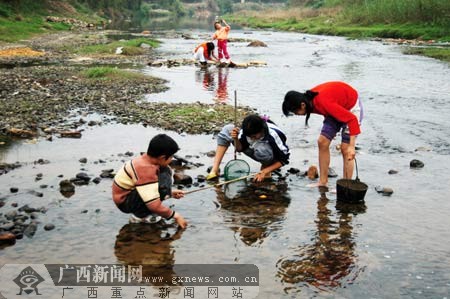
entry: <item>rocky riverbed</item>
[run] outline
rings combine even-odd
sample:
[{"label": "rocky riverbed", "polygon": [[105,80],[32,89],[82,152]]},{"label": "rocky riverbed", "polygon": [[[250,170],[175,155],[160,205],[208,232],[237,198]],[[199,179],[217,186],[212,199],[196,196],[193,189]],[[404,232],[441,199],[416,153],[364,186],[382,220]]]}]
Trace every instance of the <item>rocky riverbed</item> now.
[{"label": "rocky riverbed", "polygon": [[[101,55],[95,54],[81,57],[67,52],[67,48],[82,44],[95,44],[112,42],[104,31],[87,36],[74,33],[63,33],[58,36],[49,36],[38,38],[20,45],[3,46],[3,50],[31,46],[29,51],[18,50],[19,55],[14,55],[14,51],[8,51],[9,55],[0,56],[0,104],[2,108],[0,115],[0,132],[4,134],[28,138],[43,136],[49,140],[56,134],[61,137],[80,137],[83,125],[91,126],[100,125],[108,122],[133,123],[160,127],[169,130],[190,133],[211,133],[218,132],[224,123],[233,121],[234,110],[231,106],[215,104],[172,104],[142,101],[145,94],[160,92],[167,89],[164,80],[148,76],[136,80],[132,78],[123,78],[112,80],[94,80],[83,76],[83,71],[102,65],[113,65],[118,68],[126,68],[134,73],[156,58],[152,50],[147,48],[145,54],[133,56],[117,55]],[[238,109],[239,118],[254,110],[247,107]],[[85,120],[93,115],[97,116],[96,121]]]}]

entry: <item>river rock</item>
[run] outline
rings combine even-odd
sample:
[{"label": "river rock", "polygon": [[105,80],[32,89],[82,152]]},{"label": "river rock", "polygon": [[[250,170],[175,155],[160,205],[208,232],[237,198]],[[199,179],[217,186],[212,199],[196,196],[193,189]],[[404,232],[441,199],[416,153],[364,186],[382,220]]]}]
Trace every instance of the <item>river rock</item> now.
[{"label": "river rock", "polygon": [[112,169],[105,169],[107,170],[102,170],[102,172],[99,176],[101,177],[99,178],[114,178],[115,174],[113,172],[115,171]]},{"label": "river rock", "polygon": [[49,231],[54,229],[55,227],[55,225],[51,224],[47,224],[44,226],[44,230]]},{"label": "river rock", "polygon": [[81,172],[76,175],[76,179],[81,180],[87,183],[91,180],[91,178],[87,173]]},{"label": "river rock", "polygon": [[32,238],[34,235],[37,229],[37,223],[35,222],[31,222],[24,231],[23,234],[29,238]]},{"label": "river rock", "polygon": [[249,47],[267,47],[267,43],[266,45],[264,42],[257,40],[251,42],[246,46]]},{"label": "river rock", "polygon": [[60,133],[60,137],[63,138],[81,138],[82,135],[80,131],[63,131],[61,132]]},{"label": "river rock", "polygon": [[197,180],[198,182],[202,182],[206,181],[206,177],[205,176],[200,174],[200,175],[197,176]]},{"label": "river rock", "polygon": [[288,169],[287,172],[291,174],[297,174],[301,171],[297,168],[292,168],[292,167]]},{"label": "river rock", "polygon": [[0,224],[0,228],[1,230],[10,231],[15,225],[15,223],[11,221],[5,223],[1,225]]},{"label": "river rock", "polygon": [[18,214],[17,211],[13,210],[11,211],[10,211],[6,213],[5,212],[5,217],[7,220],[11,220],[15,218]]},{"label": "river rock", "polygon": [[79,162],[82,163],[87,163],[87,158],[84,157],[84,158],[79,159]]},{"label": "river rock", "polygon": [[388,196],[392,195],[394,191],[393,190],[392,188],[388,187],[386,187],[376,186],[375,189],[378,193],[380,193],[384,196]]},{"label": "river rock", "polygon": [[0,245],[14,245],[16,241],[16,237],[13,233],[7,232],[0,232]]},{"label": "river rock", "polygon": [[311,165],[306,173],[306,176],[311,180],[317,179],[319,176],[319,175],[318,171],[317,166],[313,165],[312,166]]},{"label": "river rock", "polygon": [[208,151],[206,154],[206,156],[211,158],[215,157],[216,153],[216,151],[214,150],[210,150],[212,151]]},{"label": "river rock", "polygon": [[410,161],[410,168],[422,168],[424,167],[424,163],[422,161],[415,159],[414,159]]},{"label": "river rock", "polygon": [[16,187],[11,187],[10,190],[11,193],[17,193],[19,189]]},{"label": "river rock", "polygon": [[388,174],[393,175],[391,174],[396,174],[399,172],[396,170],[392,169],[388,171]]},{"label": "river rock", "polygon": [[176,173],[173,175],[174,183],[175,184],[187,185],[192,184],[193,180],[192,177],[189,176],[181,173]]},{"label": "river rock", "polygon": [[60,192],[63,193],[63,192],[66,193],[74,192],[75,190],[75,186],[68,180],[64,180],[59,183],[60,187]]}]

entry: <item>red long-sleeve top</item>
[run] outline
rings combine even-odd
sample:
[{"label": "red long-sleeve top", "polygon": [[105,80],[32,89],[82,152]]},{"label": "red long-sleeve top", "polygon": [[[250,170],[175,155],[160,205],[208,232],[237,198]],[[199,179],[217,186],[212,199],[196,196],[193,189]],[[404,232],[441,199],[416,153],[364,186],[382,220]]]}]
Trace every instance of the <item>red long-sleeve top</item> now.
[{"label": "red long-sleeve top", "polygon": [[350,112],[350,109],[354,107],[358,98],[358,92],[345,82],[333,81],[321,84],[311,89],[312,91],[320,93],[313,99],[313,107],[314,105],[313,113],[319,114],[325,116],[330,116],[341,122],[346,123],[348,126],[350,135],[352,136],[360,134],[360,128],[358,120],[354,114]]}]

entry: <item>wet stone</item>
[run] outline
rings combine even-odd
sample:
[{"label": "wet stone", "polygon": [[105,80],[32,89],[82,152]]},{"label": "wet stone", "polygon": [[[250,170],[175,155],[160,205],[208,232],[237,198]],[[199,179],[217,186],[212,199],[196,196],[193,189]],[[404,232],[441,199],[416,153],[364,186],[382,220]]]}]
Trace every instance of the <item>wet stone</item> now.
[{"label": "wet stone", "polygon": [[32,238],[34,235],[37,229],[37,223],[33,222],[31,223],[30,223],[24,231],[23,234],[29,238]]},{"label": "wet stone", "polygon": [[38,192],[33,190],[34,191],[31,191],[28,193],[34,195],[38,197],[43,197],[43,193],[42,192]]},{"label": "wet stone", "polygon": [[92,181],[94,182],[92,183],[99,184],[101,182],[101,178],[99,177],[94,178]]},{"label": "wet stone", "polygon": [[82,180],[86,182],[89,182],[91,179],[88,174],[84,173],[85,172],[81,172],[77,174],[76,177],[77,179]]},{"label": "wet stone", "polygon": [[11,193],[16,193],[20,190],[16,187],[11,187],[10,190]]},{"label": "wet stone", "polygon": [[316,166],[314,165],[312,165],[312,167],[311,165],[306,173],[307,177],[311,180],[313,180],[319,177],[318,170]]},{"label": "wet stone", "polygon": [[79,159],[79,162],[82,163],[87,163],[87,158],[83,158]]},{"label": "wet stone", "polygon": [[184,174],[179,173],[175,173],[173,176],[174,180],[174,184],[189,185],[193,183],[193,181],[192,177],[189,176]]},{"label": "wet stone", "polygon": [[290,168],[286,171],[291,174],[298,174],[300,171],[300,169],[291,167],[292,168]]},{"label": "wet stone", "polygon": [[100,177],[101,178],[114,178],[115,174],[114,173],[114,169],[105,169],[101,171],[103,172],[99,175]]},{"label": "wet stone", "polygon": [[[30,213],[38,211],[36,208],[29,207],[29,205],[25,205],[21,207],[17,210],[20,212],[24,212],[29,214]],[[17,219],[17,216],[16,217]]]},{"label": "wet stone", "polygon": [[424,163],[422,161],[415,159],[414,159],[410,161],[410,168],[422,168],[424,167]]},{"label": "wet stone", "polygon": [[392,195],[394,191],[393,190],[392,188],[388,187],[386,187],[376,186],[375,189],[378,193],[380,193],[384,196],[388,196]]},{"label": "wet stone", "polygon": [[393,175],[391,174],[396,174],[399,172],[396,170],[392,169],[388,171],[388,174]]},{"label": "wet stone", "polygon": [[16,240],[16,236],[12,233],[8,232],[0,232],[0,245],[11,245],[15,244]]},{"label": "wet stone", "polygon": [[18,207],[18,203],[12,203],[11,206],[14,207]]},{"label": "wet stone", "polygon": [[197,178],[198,183],[199,182],[203,182],[206,181],[206,177],[203,175],[198,175]]},{"label": "wet stone", "polygon": [[55,227],[55,225],[51,224],[47,224],[44,226],[44,230],[49,231],[54,229]]},{"label": "wet stone", "polygon": [[10,231],[15,225],[15,223],[11,221],[5,223],[1,225],[0,224],[0,229],[7,231]]},{"label": "wet stone", "polygon": [[212,150],[208,152],[207,151],[206,156],[211,158],[215,156],[216,152],[215,150]]},{"label": "wet stone", "polygon": [[88,213],[88,211],[89,210],[85,209],[80,212],[83,214]]},{"label": "wet stone", "polygon": [[13,210],[14,211],[10,211],[5,214],[5,218],[9,220],[13,219],[18,215],[17,211]]},{"label": "wet stone", "polygon": [[39,186],[41,189],[46,189],[48,186],[49,185],[43,184]]},{"label": "wet stone", "polygon": [[34,160],[34,164],[44,165],[45,164],[49,164],[50,162],[51,161],[47,160],[41,158],[39,159],[35,161]]},{"label": "wet stone", "polygon": [[68,180],[64,180],[59,183],[60,187],[60,192],[74,192],[75,190],[75,186]]}]

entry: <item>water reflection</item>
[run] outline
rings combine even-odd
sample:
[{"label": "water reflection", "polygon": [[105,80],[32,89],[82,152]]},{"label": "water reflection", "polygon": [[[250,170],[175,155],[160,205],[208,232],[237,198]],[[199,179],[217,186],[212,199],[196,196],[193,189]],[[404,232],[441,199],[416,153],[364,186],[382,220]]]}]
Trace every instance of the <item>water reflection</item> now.
[{"label": "water reflection", "polygon": [[[171,281],[176,275],[174,270],[175,258],[175,251],[171,243],[180,238],[182,234],[183,230],[177,230],[176,224],[168,224],[163,221],[156,224],[127,224],[123,226],[117,235],[114,250],[116,256],[118,260],[126,265],[145,265],[143,268],[143,276],[151,276],[164,277],[164,281]],[[154,285],[163,285],[164,283],[155,282]]]},{"label": "water reflection", "polygon": [[[281,278],[282,282],[301,286],[305,284],[312,286],[320,290],[328,290],[344,286],[353,282],[362,270],[357,264],[357,256],[355,252],[356,245],[353,236],[353,228],[352,223],[353,217],[360,213],[364,213],[366,210],[364,203],[360,204],[345,204],[338,202],[336,205],[336,213],[328,208],[329,201],[325,193],[321,193],[321,196],[317,203],[317,208],[316,231],[314,236],[313,243],[301,245],[296,248],[291,256],[282,258],[277,262],[278,274]],[[290,285],[286,290],[293,288]],[[333,214],[337,215],[335,220]]]},{"label": "water reflection", "polygon": [[228,91],[227,86],[229,70],[228,68],[218,68],[218,82],[217,89],[215,95],[215,99],[217,102],[224,103],[227,101],[228,97]]},{"label": "water reflection", "polygon": [[201,84],[202,89],[208,91],[214,92],[213,100],[218,103],[226,103],[229,95],[228,90],[228,81],[229,69],[225,67],[219,67],[219,68],[211,70],[211,68],[200,68],[195,71],[195,77],[196,83]]},{"label": "water reflection", "polygon": [[287,192],[287,185],[285,181],[256,183],[242,181],[227,185],[223,190],[219,188],[217,189],[217,199],[221,206],[220,211],[224,218],[225,222],[232,230],[238,234],[242,242],[248,246],[256,246],[262,244],[265,239],[272,233],[281,229],[286,216],[286,212],[290,202]]},{"label": "water reflection", "polygon": [[201,69],[196,69],[195,74],[195,81],[200,84],[201,84],[202,89],[209,91],[213,91],[215,88],[214,76],[212,72],[208,69],[210,68],[199,68]]}]

